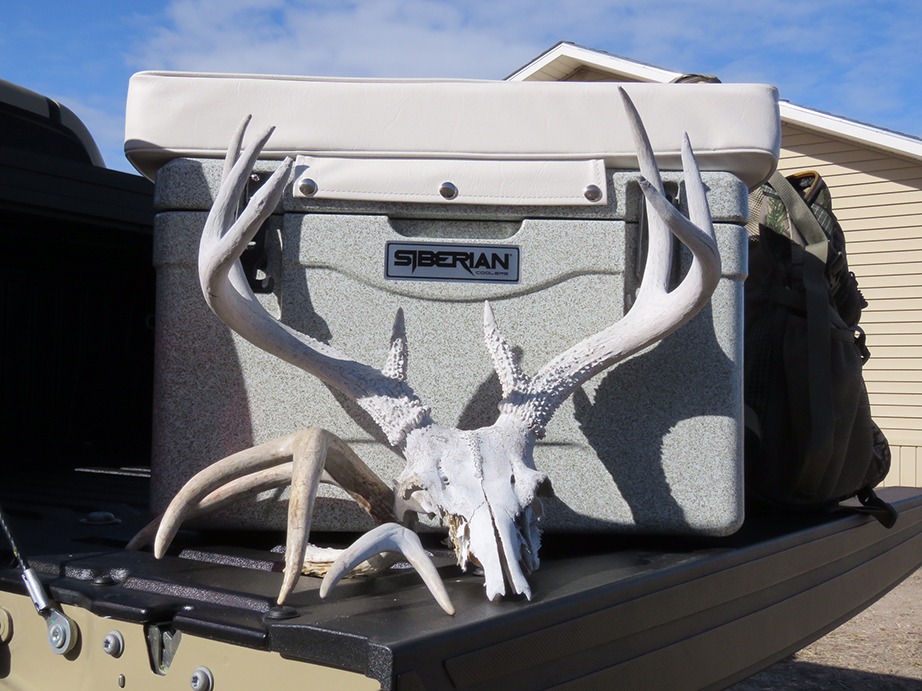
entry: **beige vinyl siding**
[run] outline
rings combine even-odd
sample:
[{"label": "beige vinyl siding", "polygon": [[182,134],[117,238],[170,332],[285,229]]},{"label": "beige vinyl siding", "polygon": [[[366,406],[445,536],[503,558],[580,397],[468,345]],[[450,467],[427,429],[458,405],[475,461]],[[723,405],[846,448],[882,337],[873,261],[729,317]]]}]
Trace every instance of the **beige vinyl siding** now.
[{"label": "beige vinyl siding", "polygon": [[832,191],[834,210],[846,233],[849,263],[869,304],[862,319],[872,357],[864,369],[875,419],[887,435],[893,449],[893,467],[885,484],[922,485],[922,410],[922,164],[861,145],[784,124],[779,168],[787,174],[808,169],[818,170]]},{"label": "beige vinyl siding", "polygon": [[891,468],[891,472],[881,486],[902,486],[917,487],[922,486],[922,449],[916,446],[890,446],[893,455]]}]

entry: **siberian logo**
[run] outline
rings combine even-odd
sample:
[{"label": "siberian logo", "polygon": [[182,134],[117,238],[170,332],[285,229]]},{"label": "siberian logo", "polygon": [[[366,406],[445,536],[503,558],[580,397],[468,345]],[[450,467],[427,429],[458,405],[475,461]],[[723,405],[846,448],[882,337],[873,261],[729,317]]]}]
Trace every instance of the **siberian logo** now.
[{"label": "siberian logo", "polygon": [[514,283],[519,281],[519,247],[509,245],[468,245],[421,243],[388,242],[386,246],[385,278],[399,280],[509,282]]}]

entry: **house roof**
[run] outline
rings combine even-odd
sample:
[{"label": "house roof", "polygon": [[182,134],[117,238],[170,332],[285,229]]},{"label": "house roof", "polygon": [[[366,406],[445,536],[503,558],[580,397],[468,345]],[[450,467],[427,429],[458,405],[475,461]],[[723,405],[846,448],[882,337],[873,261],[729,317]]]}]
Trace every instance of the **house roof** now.
[{"label": "house roof", "polygon": [[[588,48],[569,42],[560,42],[508,76],[507,80],[563,80],[580,68],[591,68],[633,81],[668,83],[682,74],[606,52]],[[779,107],[782,122],[892,153],[922,161],[922,139],[781,100]]]}]

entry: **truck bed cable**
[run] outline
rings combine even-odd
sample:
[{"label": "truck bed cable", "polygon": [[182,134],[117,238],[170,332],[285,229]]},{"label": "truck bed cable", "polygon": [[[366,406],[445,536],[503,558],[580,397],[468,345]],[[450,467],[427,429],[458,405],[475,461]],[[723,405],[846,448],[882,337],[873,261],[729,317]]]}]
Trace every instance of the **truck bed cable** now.
[{"label": "truck bed cable", "polygon": [[50,647],[55,654],[64,655],[71,651],[75,646],[78,636],[78,630],[74,621],[65,615],[59,606],[50,599],[40,581],[36,572],[30,567],[27,559],[21,551],[10,527],[2,507],[0,505],[0,527],[11,547],[22,572],[22,578],[29,596],[39,614],[45,619],[48,629],[48,639]]}]

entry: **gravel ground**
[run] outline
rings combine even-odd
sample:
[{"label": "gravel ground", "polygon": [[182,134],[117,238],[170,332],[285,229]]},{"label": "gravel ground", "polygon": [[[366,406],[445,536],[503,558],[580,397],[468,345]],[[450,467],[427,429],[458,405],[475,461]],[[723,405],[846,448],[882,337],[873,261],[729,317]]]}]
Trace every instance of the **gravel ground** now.
[{"label": "gravel ground", "polygon": [[744,681],[731,687],[732,691],[773,691],[778,689],[854,691],[860,690],[889,691],[922,691],[922,568],[871,607],[803,650]]}]

